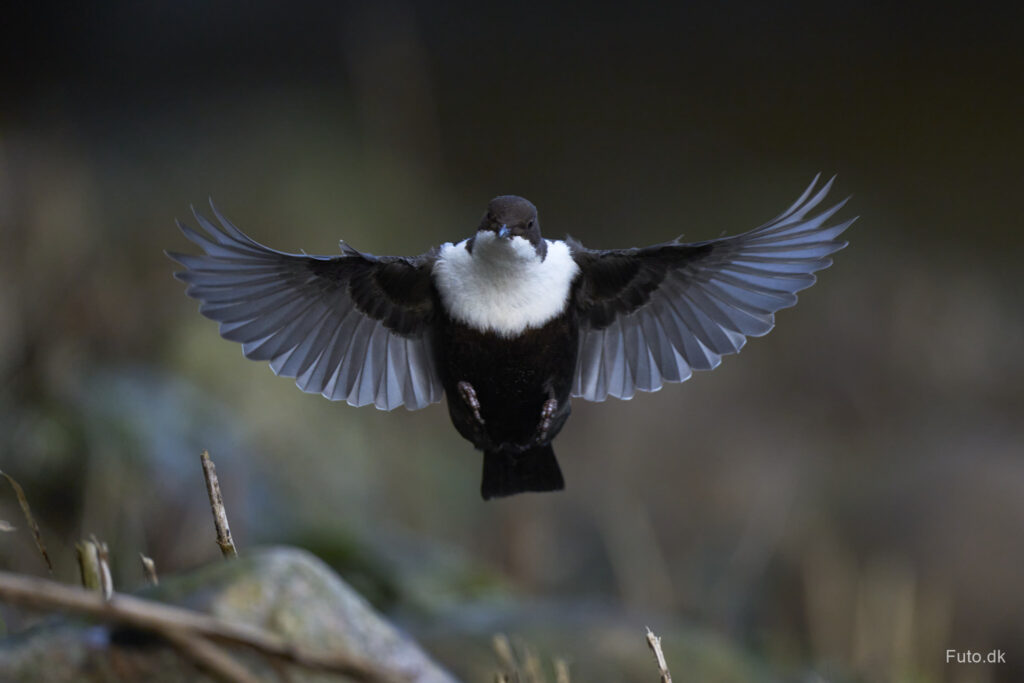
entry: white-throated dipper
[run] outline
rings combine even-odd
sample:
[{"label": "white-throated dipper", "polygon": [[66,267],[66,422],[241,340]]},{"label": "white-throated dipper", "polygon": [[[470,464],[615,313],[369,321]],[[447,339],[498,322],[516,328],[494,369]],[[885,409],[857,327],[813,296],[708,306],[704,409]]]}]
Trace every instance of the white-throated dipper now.
[{"label": "white-throated dipper", "polygon": [[837,238],[855,219],[829,223],[845,201],[810,217],[831,188],[832,180],[816,191],[817,178],[788,210],[767,224],[740,235],[693,243],[673,241],[642,248],[591,251],[569,237],[565,241],[543,239],[535,205],[519,196],[493,198],[473,236],[456,243],[446,243],[417,257],[373,256],[342,243],[340,256],[316,256],[279,252],[253,241],[213,209],[220,227],[194,213],[206,236],[179,222],[185,236],[204,250],[204,255],[167,254],[187,269],[175,275],[188,284],[187,294],[201,301],[200,313],[220,323],[221,336],[241,343],[246,357],[269,362],[274,373],[295,378],[299,389],[358,406],[422,408],[446,396],[451,420],[460,434],[484,452],[482,494],[484,498],[564,488],[563,479],[551,443],[568,419],[572,396],[599,402],[610,396],[625,399],[718,366],[722,355],[738,352],[749,336],[764,336],[774,325],[774,312],[797,303],[797,292],[815,283],[814,272],[831,265],[830,255],[847,245]]}]

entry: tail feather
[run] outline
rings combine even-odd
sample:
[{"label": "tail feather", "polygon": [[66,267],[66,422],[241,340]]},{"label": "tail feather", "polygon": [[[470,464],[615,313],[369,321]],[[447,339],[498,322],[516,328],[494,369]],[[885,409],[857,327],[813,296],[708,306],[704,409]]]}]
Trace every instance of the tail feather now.
[{"label": "tail feather", "polygon": [[519,453],[500,451],[488,451],[484,454],[483,477],[481,489],[482,496],[485,500],[527,492],[540,492],[564,489],[564,480],[551,445],[547,444]]}]

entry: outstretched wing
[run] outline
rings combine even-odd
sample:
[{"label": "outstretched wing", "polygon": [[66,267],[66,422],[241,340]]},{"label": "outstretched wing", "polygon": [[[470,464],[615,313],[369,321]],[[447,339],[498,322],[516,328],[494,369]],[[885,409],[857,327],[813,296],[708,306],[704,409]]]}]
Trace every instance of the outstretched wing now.
[{"label": "outstretched wing", "polygon": [[295,378],[299,389],[358,406],[372,404],[385,411],[404,405],[413,411],[440,400],[444,392],[434,364],[429,333],[433,310],[430,274],[432,254],[411,258],[371,256],[342,245],[342,255],[333,257],[282,253],[255,242],[230,223],[213,206],[220,228],[196,212],[195,217],[207,236],[179,222],[183,234],[206,252],[197,256],[167,252],[169,256],[187,269],[174,275],[188,284],[187,294],[201,301],[200,313],[220,323],[221,336],[241,343],[245,357],[269,361],[274,373]]},{"label": "outstretched wing", "polygon": [[774,327],[774,312],[797,303],[797,292],[815,283],[814,272],[832,265],[830,255],[847,245],[836,238],[856,219],[828,224],[846,200],[808,219],[808,214],[820,204],[832,186],[832,179],[815,193],[818,177],[785,213],[762,226],[741,235],[691,244],[672,242],[639,249],[594,251],[572,241],[573,255],[581,271],[573,297],[582,329],[572,395],[596,402],[610,396],[629,400],[637,390],[656,391],[666,382],[683,382],[696,370],[711,370],[720,363],[722,355],[738,352],[750,336],[762,336]]}]

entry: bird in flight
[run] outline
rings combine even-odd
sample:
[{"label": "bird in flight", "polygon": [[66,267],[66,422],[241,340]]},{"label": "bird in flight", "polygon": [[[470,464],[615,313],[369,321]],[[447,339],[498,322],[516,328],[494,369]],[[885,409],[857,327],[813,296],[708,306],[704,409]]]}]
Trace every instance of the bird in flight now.
[{"label": "bird in flight", "polygon": [[493,198],[475,232],[461,242],[444,244],[416,257],[374,256],[341,243],[341,255],[321,256],[280,252],[255,242],[211,206],[220,226],[193,212],[205,234],[179,222],[183,234],[206,253],[195,255],[167,252],[186,269],[177,273],[205,316],[219,323],[221,336],[240,343],[246,358],[268,362],[276,374],[295,378],[299,389],[356,406],[419,409],[446,397],[450,418],[458,432],[484,454],[481,494],[486,499],[525,492],[560,490],[565,484],[551,444],[569,417],[572,397],[601,402],[610,396],[622,399],[690,378],[693,370],[713,370],[724,355],[739,352],[749,336],[762,336],[774,327],[774,312],[797,303],[797,293],[815,283],[814,272],[831,265],[830,255],[846,246],[838,237],[855,219],[831,222],[846,200],[814,214],[832,186],[831,180],[816,190],[818,177],[789,209],[764,225],[739,235],[692,243],[672,241],[641,248],[591,250],[574,240],[543,239],[535,205],[521,197],[509,195]]}]

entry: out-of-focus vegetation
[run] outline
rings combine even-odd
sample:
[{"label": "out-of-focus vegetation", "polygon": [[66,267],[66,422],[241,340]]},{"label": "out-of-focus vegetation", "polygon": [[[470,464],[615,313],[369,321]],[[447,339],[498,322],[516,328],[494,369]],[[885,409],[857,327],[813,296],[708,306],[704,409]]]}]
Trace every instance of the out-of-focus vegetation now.
[{"label": "out-of-focus vegetation", "polygon": [[[24,485],[62,579],[74,580],[73,542],[95,531],[110,544],[116,585],[141,583],[136,554],[146,552],[165,573],[215,556],[196,459],[203,447],[215,455],[238,546],[291,541],[315,550],[374,600],[457,658],[450,638],[488,637],[510,625],[554,643],[570,642],[590,609],[701,627],[739,644],[778,675],[839,670],[870,680],[1021,680],[1024,645],[1024,495],[1024,319],[1020,273],[1024,89],[1020,10],[888,8],[814,3],[645,6],[552,9],[545,4],[318,3],[289,9],[269,3],[205,5],[112,3],[54,13],[22,5],[6,18],[0,125],[0,467]],[[850,245],[772,331],[712,372],[629,402],[579,403],[557,446],[568,484],[565,493],[480,502],[480,457],[451,429],[444,406],[388,414],[309,397],[240,354],[184,295],[162,250],[190,247],[172,225],[212,195],[226,215],[259,240],[283,250],[334,254],[339,237],[369,252],[408,254],[469,235],[490,196],[512,192],[534,200],[548,236],[571,234],[593,247],[630,246],[673,238],[705,239],[754,227],[785,208],[816,172],[838,173],[836,198],[852,192]],[[43,570],[29,534],[0,536],[0,566],[28,573]],[[946,648],[1011,652],[1010,663],[990,668],[945,665]],[[20,525],[16,499],[0,492],[0,518]],[[664,645],[677,680],[686,680],[668,636]]]}]

